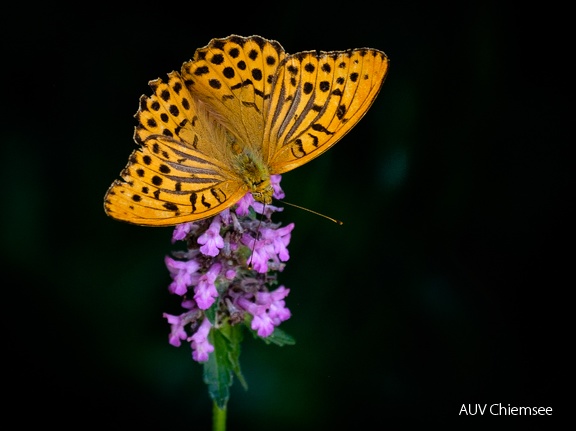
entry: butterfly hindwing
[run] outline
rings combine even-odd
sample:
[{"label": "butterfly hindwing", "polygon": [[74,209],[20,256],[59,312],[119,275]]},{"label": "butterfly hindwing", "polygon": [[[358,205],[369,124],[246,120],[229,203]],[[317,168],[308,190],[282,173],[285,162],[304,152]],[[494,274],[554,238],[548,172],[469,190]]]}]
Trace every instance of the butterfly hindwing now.
[{"label": "butterfly hindwing", "polygon": [[105,201],[105,207],[108,214],[115,218],[136,224],[166,226],[213,216],[236,202],[246,193],[246,189],[242,183],[236,180],[226,178],[217,166],[207,161],[201,154],[182,146],[179,141],[160,135],[152,135],[145,142],[142,148],[133,152],[126,167],[121,174],[124,181],[115,181],[108,192]]},{"label": "butterfly hindwing", "polygon": [[141,98],[139,111],[136,115],[139,123],[135,131],[135,139],[141,147],[134,151],[121,175],[124,181],[114,181],[105,198],[105,211],[114,218],[137,224],[154,225],[172,225],[215,215],[241,198],[248,191],[239,177],[223,162],[223,147],[217,143],[225,141],[225,132],[219,124],[208,118],[205,111],[187,89],[178,72],[171,72],[167,84],[158,79],[149,83],[154,90],[154,96]]}]

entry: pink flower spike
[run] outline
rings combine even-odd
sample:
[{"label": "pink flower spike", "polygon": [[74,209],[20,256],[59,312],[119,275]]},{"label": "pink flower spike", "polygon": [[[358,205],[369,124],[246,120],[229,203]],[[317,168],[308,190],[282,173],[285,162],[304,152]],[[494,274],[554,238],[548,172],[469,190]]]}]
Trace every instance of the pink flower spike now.
[{"label": "pink flower spike", "polygon": [[[236,204],[207,219],[178,225],[172,231],[172,242],[181,241],[179,249],[174,251],[164,261],[171,275],[170,292],[176,294],[183,310],[181,315],[163,314],[169,325],[169,343],[174,346],[180,346],[184,340],[190,344],[192,358],[198,362],[210,361],[210,354],[218,348],[224,349],[220,354],[230,354],[229,347],[211,344],[212,336],[223,328],[213,327],[207,315],[215,322],[228,322],[232,325],[247,325],[250,332],[261,337],[271,337],[277,326],[292,316],[286,305],[286,298],[290,291],[283,286],[277,287],[277,272],[282,271],[290,257],[288,249],[294,224],[286,224],[272,221],[273,215],[284,208],[255,201],[251,193],[246,193]],[[281,175],[271,175],[270,182],[274,199],[284,199],[284,193],[280,185]],[[279,337],[278,342],[283,344]]]},{"label": "pink flower spike", "polygon": [[214,257],[219,254],[220,249],[224,247],[224,240],[220,235],[221,221],[220,216],[215,216],[210,226],[206,232],[199,236],[197,242],[201,245],[200,250],[203,254],[209,256]]}]

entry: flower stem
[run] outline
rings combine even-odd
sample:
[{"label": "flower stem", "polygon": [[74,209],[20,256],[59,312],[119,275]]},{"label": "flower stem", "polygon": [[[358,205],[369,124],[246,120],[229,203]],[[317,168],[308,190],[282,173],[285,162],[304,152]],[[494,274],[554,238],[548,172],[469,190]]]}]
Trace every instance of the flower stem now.
[{"label": "flower stem", "polygon": [[213,403],[213,431],[226,431],[226,406],[222,409],[220,409],[215,401]]}]

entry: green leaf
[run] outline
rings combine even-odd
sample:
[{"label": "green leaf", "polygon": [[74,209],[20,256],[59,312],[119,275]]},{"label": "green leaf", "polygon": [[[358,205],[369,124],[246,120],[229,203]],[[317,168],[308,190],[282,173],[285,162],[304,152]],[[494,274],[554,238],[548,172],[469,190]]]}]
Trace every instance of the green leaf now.
[{"label": "green leaf", "polygon": [[274,344],[280,346],[289,345],[293,345],[296,343],[294,338],[282,330],[280,328],[276,327],[271,335],[267,337],[258,337],[261,339],[267,344]]},{"label": "green leaf", "polygon": [[246,391],[248,389],[246,381],[241,372],[239,359],[241,350],[240,348],[243,337],[243,329],[242,325],[234,325],[226,324],[221,327],[220,330],[222,334],[228,340],[228,357],[231,368]]},{"label": "green leaf", "polygon": [[[236,375],[244,389],[248,389],[245,379],[241,372],[239,359],[240,355],[240,347],[243,337],[243,325],[230,325],[228,321],[217,326],[213,326],[208,336],[209,342],[214,346],[214,350],[209,356],[208,361],[204,363],[204,381],[207,385],[210,396],[219,409],[225,409],[230,395],[229,389],[233,382],[233,376]],[[266,343],[281,346],[295,344],[295,340],[281,329],[275,328],[273,333],[267,337],[259,337],[256,331],[250,329],[251,316],[247,315],[244,324],[254,337],[262,340]],[[205,312],[207,316],[214,325],[216,306],[214,306]]]},{"label": "green leaf", "polygon": [[209,356],[208,361],[204,363],[204,381],[207,385],[210,396],[220,409],[224,409],[230,396],[229,389],[232,383],[232,371],[228,357],[228,344],[226,340],[219,331],[213,328],[208,335],[209,342],[214,346],[214,350]]},{"label": "green leaf", "polygon": [[208,319],[212,325],[215,325],[216,317],[216,311],[218,308],[220,300],[220,298],[219,297],[217,302],[216,300],[208,310],[205,310],[205,314]]},{"label": "green leaf", "polygon": [[235,374],[244,388],[247,389],[247,384],[241,372],[239,360],[240,354],[240,345],[243,337],[241,324],[233,326],[226,322],[218,328],[213,327],[208,337],[210,342],[214,347],[214,351],[209,356],[208,360],[204,365],[204,381],[207,385],[210,396],[221,410],[225,407],[229,398],[229,389],[233,382],[233,375]]}]

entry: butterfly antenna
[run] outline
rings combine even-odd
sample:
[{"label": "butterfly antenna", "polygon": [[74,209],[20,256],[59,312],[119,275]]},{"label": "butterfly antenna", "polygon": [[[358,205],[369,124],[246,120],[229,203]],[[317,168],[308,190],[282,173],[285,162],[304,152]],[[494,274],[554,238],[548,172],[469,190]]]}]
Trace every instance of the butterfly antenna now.
[{"label": "butterfly antenna", "polygon": [[298,205],[281,200],[278,200],[278,202],[306,211],[324,218],[333,222],[339,225],[343,225],[343,222],[339,220],[332,218],[328,216],[312,210]]}]

